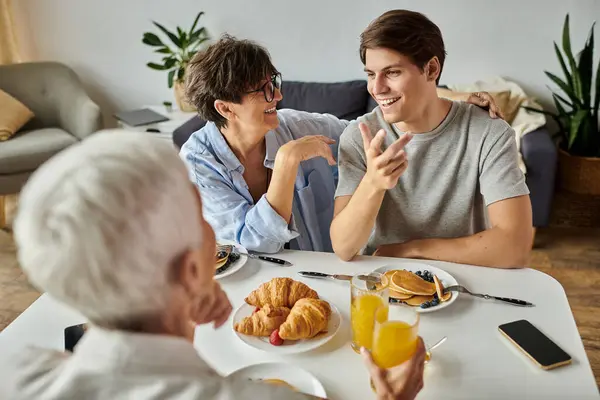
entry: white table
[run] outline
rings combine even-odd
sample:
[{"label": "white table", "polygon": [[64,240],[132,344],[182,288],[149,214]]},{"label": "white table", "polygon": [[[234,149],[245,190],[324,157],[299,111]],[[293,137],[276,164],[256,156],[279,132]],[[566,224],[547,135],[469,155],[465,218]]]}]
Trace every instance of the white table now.
[{"label": "white table", "polygon": [[[426,261],[449,272],[462,284],[476,291],[523,299],[536,303],[536,308],[522,308],[461,295],[450,307],[436,312],[421,315],[420,332],[426,343],[431,343],[444,336],[448,336],[447,342],[434,351],[431,363],[426,366],[425,386],[418,399],[574,399],[583,400],[600,398],[597,387],[565,294],[560,284],[549,276],[531,269],[502,270]],[[348,263],[342,262],[332,254],[287,251],[277,255],[294,263],[293,267],[285,268],[251,259],[239,272],[220,280],[235,308],[243,303],[243,299],[261,283],[278,276],[288,276],[305,282],[338,307],[344,316],[342,326],[336,337],[320,348],[300,355],[278,356],[251,348],[236,337],[229,322],[217,331],[208,326],[199,327],[196,332],[195,345],[200,354],[222,374],[227,374],[241,367],[256,363],[274,361],[294,363],[313,373],[324,385],[330,399],[365,399],[374,398],[366,371],[360,359],[350,348],[349,306],[350,292],[349,283],[298,277],[298,270],[351,273],[370,271],[381,266],[391,264],[402,267],[403,263],[419,261],[367,257]],[[4,355],[30,344],[63,349],[63,327],[85,321],[78,314],[44,295],[0,334],[0,354]],[[573,357],[573,365],[550,371],[542,371],[511,345],[497,330],[499,324],[527,318]],[[6,373],[2,355],[0,359],[0,377]]]},{"label": "white table", "polygon": [[195,112],[186,112],[175,109],[168,111],[165,106],[146,106],[143,108],[148,108],[155,112],[168,118],[168,121],[160,122],[146,125],[136,126],[132,126],[127,124],[122,121],[116,120],[119,127],[127,130],[147,132],[157,137],[171,141],[174,130],[198,114]]}]

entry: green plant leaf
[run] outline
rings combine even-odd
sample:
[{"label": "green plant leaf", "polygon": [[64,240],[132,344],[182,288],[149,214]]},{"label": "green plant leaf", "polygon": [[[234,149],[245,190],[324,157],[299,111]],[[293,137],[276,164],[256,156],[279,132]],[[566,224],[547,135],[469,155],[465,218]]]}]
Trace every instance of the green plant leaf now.
[{"label": "green plant leaf", "polygon": [[580,106],[581,106],[581,102],[577,96],[575,94],[572,88],[569,86],[563,81],[555,75],[549,72],[545,71],[544,71],[547,76],[564,91],[567,96],[572,100],[573,104]]},{"label": "green plant leaf", "polygon": [[206,28],[203,27],[194,32],[190,35],[190,43],[194,43],[200,39],[203,38],[201,39],[207,38],[206,32]]},{"label": "green plant leaf", "polygon": [[162,65],[150,62],[146,64],[148,65],[147,66],[152,69],[157,70],[165,70],[169,69],[169,68]]},{"label": "green plant leaf", "polygon": [[568,140],[567,129],[565,128],[570,126],[571,112],[567,112],[562,105],[559,100],[560,96],[553,92],[553,99],[555,104],[558,111],[558,116],[553,118],[559,126],[561,133],[564,137],[563,139]]},{"label": "green plant leaf", "polygon": [[153,24],[159,28],[163,33],[169,37],[169,38],[177,47],[181,48],[181,44],[178,37],[176,35],[169,31],[160,24],[154,21],[153,20]]},{"label": "green plant leaf", "polygon": [[564,59],[556,42],[554,42],[554,49],[564,74],[567,82],[571,87],[572,85],[572,77],[569,71],[566,66]]},{"label": "green plant leaf", "polygon": [[591,104],[591,92],[593,80],[593,64],[594,42],[594,29],[595,23],[593,23],[587,40],[583,49],[580,53],[579,58],[578,70],[581,82],[582,98],[582,102],[586,108],[590,108]]},{"label": "green plant leaf", "polygon": [[168,75],[168,87],[171,88],[173,87],[174,76],[176,71],[176,69],[174,69],[170,71]]},{"label": "green plant leaf", "polygon": [[183,68],[179,68],[177,71],[177,79],[178,81],[182,81],[184,79],[185,73],[185,69]]},{"label": "green plant leaf", "polygon": [[526,106],[522,106],[520,107],[528,111],[533,112],[539,113],[547,115],[556,117],[557,115],[557,114],[547,111],[536,108]]},{"label": "green plant leaf", "polygon": [[155,53],[168,54],[172,54],[172,50],[171,49],[167,47],[165,47],[155,50]]},{"label": "green plant leaf", "polygon": [[578,110],[575,114],[572,120],[571,120],[569,136],[568,145],[568,149],[570,150],[578,136],[580,132],[580,126],[583,121],[586,117],[589,111],[590,110]]},{"label": "green plant leaf", "polygon": [[165,69],[169,69],[175,66],[177,62],[177,59],[175,58],[172,58],[165,60],[165,65],[164,63]]},{"label": "green plant leaf", "polygon": [[158,36],[152,33],[146,32],[148,33],[144,33],[142,42],[150,46],[164,46],[164,45]]},{"label": "green plant leaf", "polygon": [[573,56],[571,48],[570,36],[569,19],[569,14],[567,14],[564,22],[562,39],[563,49],[567,57],[571,69],[572,77],[572,91],[577,98],[581,97],[581,85],[576,63]]},{"label": "green plant leaf", "polygon": [[571,113],[567,111],[566,110],[561,103],[561,101],[565,102],[565,100],[555,93],[553,93],[553,99],[555,103],[559,115],[562,116],[570,115]]},{"label": "green plant leaf", "polygon": [[204,15],[204,12],[199,12],[194,21],[189,31],[189,36],[192,37],[192,35],[201,16]]},{"label": "green plant leaf", "polygon": [[552,92],[553,97],[556,97],[556,100],[559,100],[565,105],[572,109],[575,108],[573,104],[568,100],[556,93],[548,86],[547,85],[548,89]]}]

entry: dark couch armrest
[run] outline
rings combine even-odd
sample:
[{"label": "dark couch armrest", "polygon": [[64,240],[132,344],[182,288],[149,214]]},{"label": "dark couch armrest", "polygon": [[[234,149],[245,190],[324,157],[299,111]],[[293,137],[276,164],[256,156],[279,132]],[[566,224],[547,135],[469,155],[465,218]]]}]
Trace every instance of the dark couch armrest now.
[{"label": "dark couch armrest", "polygon": [[557,166],[557,149],[546,126],[526,134],[521,138],[521,151],[527,170],[526,181],[529,188],[533,212],[533,226],[538,227],[546,226],[549,224],[552,202],[554,194],[556,170]]},{"label": "dark couch armrest", "polygon": [[177,128],[173,132],[173,143],[179,148],[181,148],[193,133],[205,126],[206,121],[202,119],[196,115]]}]

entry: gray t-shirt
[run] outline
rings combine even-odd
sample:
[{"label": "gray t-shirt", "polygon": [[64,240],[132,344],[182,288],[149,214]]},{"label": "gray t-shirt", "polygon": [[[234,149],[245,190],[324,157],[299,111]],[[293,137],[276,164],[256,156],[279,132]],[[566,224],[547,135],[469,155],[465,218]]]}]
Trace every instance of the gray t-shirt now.
[{"label": "gray t-shirt", "polygon": [[[488,227],[487,206],[500,200],[529,194],[524,175],[518,166],[518,156],[514,131],[504,120],[490,118],[487,112],[475,106],[462,102],[453,102],[449,113],[439,126],[431,132],[416,134],[405,148],[408,160],[408,167],[395,187],[385,194],[374,228],[364,253],[371,254],[381,245],[425,238],[453,238],[471,235],[484,230]],[[366,158],[358,122],[365,122],[373,135],[382,128],[387,132],[383,150],[404,134],[384,120],[379,106],[373,112],[367,114],[350,124],[341,136],[338,159],[339,171],[339,181],[335,196],[345,196],[354,194],[366,171]]]}]

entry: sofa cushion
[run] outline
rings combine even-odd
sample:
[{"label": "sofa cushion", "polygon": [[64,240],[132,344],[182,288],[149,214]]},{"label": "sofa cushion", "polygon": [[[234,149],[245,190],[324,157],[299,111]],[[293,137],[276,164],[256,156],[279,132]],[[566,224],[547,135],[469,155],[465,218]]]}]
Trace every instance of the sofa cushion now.
[{"label": "sofa cushion", "polygon": [[0,110],[3,110],[0,114],[0,141],[4,141],[9,139],[31,119],[35,116],[32,111],[16,99],[0,89]]},{"label": "sofa cushion", "polygon": [[69,146],[77,142],[76,138],[65,131],[57,128],[46,128],[37,130],[20,132],[10,140],[0,143],[0,174],[9,174],[34,171],[40,165],[59,152]]},{"label": "sofa cushion", "polygon": [[328,113],[342,119],[351,120],[363,115],[367,112],[367,104],[369,96],[367,90],[366,81],[361,80],[342,82],[328,83],[284,81],[282,87],[283,99],[278,104],[277,109],[288,108],[303,111],[323,113]]}]

